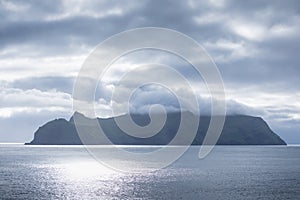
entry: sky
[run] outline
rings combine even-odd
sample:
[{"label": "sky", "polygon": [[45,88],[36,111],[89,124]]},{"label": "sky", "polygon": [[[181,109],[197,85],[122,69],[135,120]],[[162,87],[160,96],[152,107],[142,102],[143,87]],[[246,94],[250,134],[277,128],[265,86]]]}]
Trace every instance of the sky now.
[{"label": "sky", "polygon": [[[201,44],[217,65],[224,81],[228,114],[245,114],[263,117],[274,131],[290,144],[300,144],[300,55],[300,2],[296,0],[265,0],[243,1],[236,0],[180,1],[133,1],[129,0],[119,1],[65,1],[61,0],[43,1],[34,0],[22,1],[12,1],[0,0],[0,138],[0,142],[29,142],[33,137],[34,131],[48,121],[57,118],[69,118],[72,114],[72,95],[73,83],[85,59],[98,44],[109,37],[120,32],[134,28],[151,27],[162,27],[182,32]],[[129,70],[140,64],[151,62],[163,63],[175,66],[188,78],[193,79],[193,72],[185,67],[189,64],[165,52],[147,50],[120,58],[114,63],[103,84],[99,85],[96,92],[97,112],[100,117],[107,117],[110,109],[110,96],[113,89],[117,86],[116,79]],[[137,90],[137,95],[133,96],[131,108],[138,112],[146,112],[150,104],[159,103],[175,110],[178,103],[171,93],[158,87],[145,86]],[[209,106],[208,97],[199,81],[199,98],[204,114]],[[170,82],[177,81],[163,73],[159,74]],[[145,69],[136,73],[146,73],[150,76],[151,72]],[[123,84],[124,90],[131,89],[129,85]],[[176,88],[185,92],[184,88]],[[120,103],[120,107],[126,106]]]}]

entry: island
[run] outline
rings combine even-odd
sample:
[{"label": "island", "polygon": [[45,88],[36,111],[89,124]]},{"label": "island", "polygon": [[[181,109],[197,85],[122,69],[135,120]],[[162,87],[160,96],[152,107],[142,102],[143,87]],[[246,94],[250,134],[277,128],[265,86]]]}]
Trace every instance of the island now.
[{"label": "island", "polygon": [[[199,117],[199,123],[198,130],[194,139],[191,145],[201,145],[205,137],[211,118],[210,116],[196,116],[191,113],[181,113],[179,112],[167,113],[167,119],[162,129],[156,134],[147,138],[134,137],[123,132],[118,126],[115,121],[116,118],[121,117],[131,117],[134,122],[140,126],[144,126],[150,123],[151,120],[148,114],[132,114],[129,116],[120,116],[108,118],[95,118],[93,119],[86,117],[81,113],[75,112],[69,120],[63,119],[56,119],[47,123],[40,127],[38,129],[34,134],[34,139],[25,145],[82,145],[83,143],[77,132],[74,121],[74,117],[79,118],[82,124],[76,124],[80,127],[83,127],[89,137],[84,143],[86,145],[103,145],[112,144],[106,142],[97,136],[97,140],[94,134],[97,132],[94,127],[89,127],[88,123],[97,120],[102,129],[106,133],[101,137],[107,137],[113,144],[120,145],[164,145],[169,143],[176,135],[182,115],[188,117]],[[223,130],[219,139],[216,145],[287,145],[278,135],[273,132],[265,121],[260,117],[256,117],[244,115],[230,115],[225,117],[225,122]],[[187,145],[179,141],[176,145]]]}]

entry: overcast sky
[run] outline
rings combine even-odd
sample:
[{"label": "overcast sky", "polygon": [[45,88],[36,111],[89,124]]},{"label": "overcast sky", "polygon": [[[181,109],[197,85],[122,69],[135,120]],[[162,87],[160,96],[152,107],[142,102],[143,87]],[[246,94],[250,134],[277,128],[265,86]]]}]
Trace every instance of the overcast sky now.
[{"label": "overcast sky", "polygon": [[[34,130],[49,120],[62,117],[69,118],[72,113],[72,92],[73,82],[86,58],[96,45],[111,35],[133,28],[144,27],[162,27],[177,30],[193,38],[205,48],[217,65],[224,80],[229,114],[247,114],[261,116],[266,120],[273,130],[289,143],[300,143],[300,55],[300,2],[296,0],[242,1],[238,0],[182,1],[96,1],[62,1],[58,0],[46,1],[10,1],[0,0],[0,138],[0,142],[23,142],[32,140]],[[154,60],[161,63],[172,64],[179,67],[187,64],[170,54],[147,51],[139,53],[119,60],[114,64],[115,68],[107,79],[105,84],[98,87],[98,108],[99,116],[106,116],[109,109],[109,96],[113,87],[115,75],[137,64],[143,64]],[[178,102],[166,91],[161,90],[155,92],[152,87],[139,88],[142,92],[135,99],[134,109],[142,111],[147,104],[158,103],[148,98],[159,96],[159,102],[174,109]],[[204,108],[208,97],[200,97]],[[184,74],[189,77],[189,70]]]}]

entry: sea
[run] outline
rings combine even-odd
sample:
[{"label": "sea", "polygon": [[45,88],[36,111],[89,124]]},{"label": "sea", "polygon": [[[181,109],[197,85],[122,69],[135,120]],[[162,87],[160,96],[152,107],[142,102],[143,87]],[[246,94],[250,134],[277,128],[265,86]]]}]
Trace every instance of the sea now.
[{"label": "sea", "polygon": [[[199,146],[191,146],[185,154],[172,164],[162,169],[143,173],[125,172],[116,171],[105,166],[98,161],[82,146],[25,146],[21,144],[0,144],[0,199],[111,199],[226,199],[300,199],[300,146],[216,146],[210,154],[203,159],[198,159]],[[130,152],[145,149],[158,148],[153,146],[127,147],[122,148],[131,148]],[[140,168],[147,168],[147,164],[142,164]],[[116,159],[108,157],[107,159]]]}]

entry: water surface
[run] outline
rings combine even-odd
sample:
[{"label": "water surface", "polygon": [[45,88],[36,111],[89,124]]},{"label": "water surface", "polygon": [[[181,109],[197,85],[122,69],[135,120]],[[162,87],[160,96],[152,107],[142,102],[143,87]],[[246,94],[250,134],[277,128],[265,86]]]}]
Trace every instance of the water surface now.
[{"label": "water surface", "polygon": [[[122,173],[111,170],[101,165],[93,159],[83,147],[77,146],[39,146],[5,145],[1,144],[0,149],[0,199],[132,199],[300,199],[300,146],[217,146],[209,156],[202,160],[198,159],[199,146],[192,147],[177,161],[169,167],[150,173]],[[156,148],[154,147],[136,147],[137,151],[147,148]],[[147,168],[147,164],[139,167]]]}]

